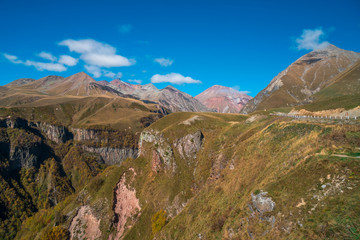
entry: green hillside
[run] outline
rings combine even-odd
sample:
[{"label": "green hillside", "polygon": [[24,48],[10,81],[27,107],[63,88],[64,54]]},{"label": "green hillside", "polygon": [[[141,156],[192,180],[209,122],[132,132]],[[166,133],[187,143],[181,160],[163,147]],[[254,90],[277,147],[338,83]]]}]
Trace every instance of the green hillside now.
[{"label": "green hillside", "polygon": [[[358,239],[360,223],[358,219],[360,192],[358,187],[359,181],[360,130],[358,125],[338,125],[301,122],[279,117],[256,114],[249,116],[230,114],[200,113],[173,113],[159,120],[144,130],[140,139],[142,151],[139,158],[126,160],[119,166],[110,166],[100,172],[82,187],[77,187],[75,193],[70,195],[56,206],[39,212],[24,222],[16,239],[27,239],[44,236],[57,224],[62,229],[68,229],[71,236],[87,229],[86,224],[81,228],[74,228],[74,217],[82,218],[77,214],[84,206],[89,209],[93,217],[100,220],[98,226],[100,239],[117,238],[120,230],[124,239],[209,239],[310,239]],[[133,206],[132,210],[118,211],[116,207],[119,202],[125,206]],[[262,199],[267,205],[255,200]],[[121,198],[122,194],[126,194],[127,198]]]}]

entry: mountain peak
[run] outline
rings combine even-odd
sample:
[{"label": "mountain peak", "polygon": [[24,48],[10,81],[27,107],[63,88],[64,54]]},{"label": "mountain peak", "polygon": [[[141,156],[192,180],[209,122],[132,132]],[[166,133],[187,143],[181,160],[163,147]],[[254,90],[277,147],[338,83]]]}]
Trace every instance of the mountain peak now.
[{"label": "mountain peak", "polygon": [[86,77],[93,78],[86,73],[84,72],[80,72],[78,73],[77,73],[73,75],[69,76],[72,77],[72,76],[77,77],[82,77],[82,78]]},{"label": "mountain peak", "polygon": [[142,85],[142,88],[145,89],[158,90],[158,89],[154,84],[150,83],[148,84]]},{"label": "mountain peak", "polygon": [[206,90],[195,97],[197,99],[207,107],[211,109],[216,109],[217,112],[226,113],[235,113],[239,112],[242,108],[252,97],[249,96],[237,90],[232,88],[219,85],[214,85]]},{"label": "mountain peak", "polygon": [[167,86],[163,89],[167,89],[179,91],[179,90],[174,87],[170,85]]},{"label": "mountain peak", "polygon": [[264,89],[252,100],[243,108],[242,113],[249,113],[258,110],[290,106],[294,106],[304,104],[312,101],[312,96],[326,87],[333,83],[333,81],[338,74],[350,67],[360,60],[360,53],[355,52],[342,49],[330,44],[324,48],[316,50],[306,54],[298,59],[287,68],[276,76],[265,89]]}]

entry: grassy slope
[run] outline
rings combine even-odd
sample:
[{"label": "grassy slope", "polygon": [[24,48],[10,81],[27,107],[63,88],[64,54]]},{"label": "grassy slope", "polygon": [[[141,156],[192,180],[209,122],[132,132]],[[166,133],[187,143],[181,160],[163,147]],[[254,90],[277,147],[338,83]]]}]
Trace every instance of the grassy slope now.
[{"label": "grassy slope", "polygon": [[99,126],[106,126],[118,129],[123,129],[127,128],[134,131],[138,131],[142,129],[141,119],[157,115],[150,111],[155,110],[155,106],[151,104],[145,104],[140,101],[132,99],[127,99],[119,97],[96,96],[86,97],[77,97],[73,96],[53,97],[50,96],[33,102],[14,107],[0,108],[0,116],[7,116],[9,115],[22,117],[32,121],[37,121],[48,122],[54,124],[83,128],[87,128]]},{"label": "grassy slope", "polygon": [[335,77],[333,84],[322,90],[314,95],[314,103],[297,107],[297,109],[303,108],[307,110],[314,111],[341,108],[349,109],[354,108],[360,105],[360,67],[360,61],[348,69]]},{"label": "grassy slope", "polygon": [[[231,114],[198,113],[174,113],[156,122],[147,129],[158,129],[170,143],[186,134],[201,130],[205,138],[203,149],[199,152],[195,161],[186,163],[174,149],[176,163],[178,167],[175,174],[164,172],[154,173],[151,169],[151,150],[154,146],[146,145],[146,156],[124,162],[121,167],[109,167],[89,182],[83,190],[73,195],[53,209],[42,211],[24,223],[23,227],[17,238],[35,236],[45,227],[50,227],[55,223],[56,216],[69,216],[58,224],[68,227],[75,208],[88,203],[95,211],[95,215],[101,218],[102,239],[106,239],[113,230],[109,227],[112,217],[111,209],[113,198],[113,189],[123,173],[132,167],[137,174],[134,182],[128,182],[129,186],[135,187],[142,209],[141,214],[132,228],[128,230],[124,239],[146,239],[152,237],[151,218],[161,209],[168,210],[176,198],[183,202],[188,202],[184,210],[176,217],[168,216],[167,225],[156,235],[157,239],[197,239],[200,233],[205,239],[228,239],[231,234],[233,239],[249,239],[249,231],[259,239],[266,230],[270,231],[263,238],[273,239],[278,238],[296,239],[303,238],[333,238],[356,237],[356,227],[360,226],[359,219],[355,217],[359,210],[359,188],[350,184],[359,184],[359,159],[330,156],[334,153],[357,155],[360,138],[358,126],[324,125],[291,121],[285,118],[266,116],[261,120],[250,123],[245,122],[246,116]],[[276,203],[276,208],[270,214],[276,217],[274,229],[266,222],[251,217],[248,207],[251,193],[260,190],[269,191],[269,195]],[[319,178],[325,178],[329,175],[334,176],[345,176],[346,187],[325,197],[315,210],[311,210],[317,202],[312,195],[321,194]],[[188,126],[180,123],[196,115],[201,118]],[[218,178],[209,179],[211,173],[216,171],[220,173]],[[307,204],[303,207],[296,208],[302,197]],[[224,170],[220,169],[215,163],[220,160]],[[283,229],[290,229],[288,234]]]},{"label": "grassy slope", "polygon": [[[171,220],[159,236],[160,239],[195,239],[200,234],[206,239],[226,239],[232,234],[235,239],[249,238],[248,232],[252,232],[252,236],[261,237],[266,230],[270,232],[263,238],[289,238],[294,239],[310,237],[320,239],[327,237],[336,239],[348,236],[355,238],[360,234],[350,232],[354,230],[347,226],[360,227],[360,222],[355,217],[359,210],[359,191],[345,188],[343,193],[337,192],[330,196],[324,198],[319,207],[310,213],[307,212],[317,203],[312,197],[316,194],[308,191],[313,188],[319,189],[319,179],[336,175],[345,176],[348,186],[352,184],[358,184],[360,167],[358,159],[333,157],[330,153],[339,151],[360,152],[356,147],[360,144],[359,126],[324,126],[315,124],[277,121],[266,127],[270,120],[263,120],[263,123],[252,124],[255,129],[251,137],[245,138],[237,128],[242,128],[235,125],[218,137],[226,136],[223,140],[221,151],[229,154],[229,158],[234,160],[234,170],[230,170],[229,164],[223,173],[222,177],[212,184],[206,186],[197,196],[193,198],[181,214]],[[276,203],[276,207],[272,215],[276,216],[276,223],[274,228],[269,227],[269,224],[250,217],[248,206],[250,199],[250,194],[259,189],[267,191]],[[302,208],[295,207],[300,202],[302,197],[308,204]],[[281,230],[288,227],[292,227],[290,235]],[[302,224],[302,228],[296,225],[298,221]]]}]

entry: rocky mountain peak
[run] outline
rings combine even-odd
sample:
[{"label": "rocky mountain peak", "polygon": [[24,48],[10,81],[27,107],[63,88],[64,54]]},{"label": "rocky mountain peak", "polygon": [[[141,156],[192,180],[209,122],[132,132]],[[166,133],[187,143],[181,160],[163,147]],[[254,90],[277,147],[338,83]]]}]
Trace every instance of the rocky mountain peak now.
[{"label": "rocky mountain peak", "polygon": [[311,101],[311,96],[333,83],[333,81],[337,75],[353,65],[360,60],[360,53],[344,50],[331,44],[324,48],[312,51],[299,58],[287,68],[276,76],[265,89],[264,89],[252,100],[243,108],[242,113],[249,113],[258,110],[280,107],[293,106],[305,103]]},{"label": "rocky mountain peak", "polygon": [[217,112],[228,113],[235,113],[239,112],[246,103],[252,98],[244,93],[232,88],[219,85],[214,85],[206,90],[195,97],[198,100],[207,107],[211,109],[215,109]]}]

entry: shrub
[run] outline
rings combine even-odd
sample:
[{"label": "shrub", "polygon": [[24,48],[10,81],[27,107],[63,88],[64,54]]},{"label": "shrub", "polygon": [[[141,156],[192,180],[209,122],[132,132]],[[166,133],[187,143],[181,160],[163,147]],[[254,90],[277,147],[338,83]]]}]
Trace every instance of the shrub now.
[{"label": "shrub", "polygon": [[166,224],[166,211],[165,211],[162,209],[160,210],[152,216],[151,223],[152,221],[152,233],[155,234],[161,230]]},{"label": "shrub", "polygon": [[67,229],[61,226],[54,226],[49,230],[39,239],[42,240],[65,240],[69,238],[69,233]]}]

